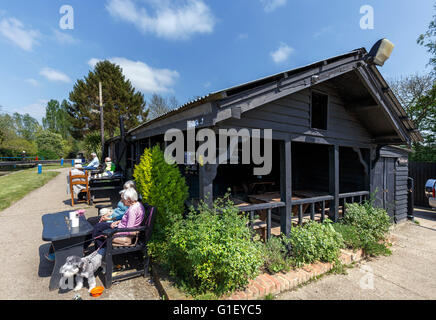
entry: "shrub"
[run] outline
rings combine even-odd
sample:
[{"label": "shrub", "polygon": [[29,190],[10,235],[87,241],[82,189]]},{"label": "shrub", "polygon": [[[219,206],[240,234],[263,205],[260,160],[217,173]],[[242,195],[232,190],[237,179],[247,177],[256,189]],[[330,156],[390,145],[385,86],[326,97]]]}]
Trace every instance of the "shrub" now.
[{"label": "shrub", "polygon": [[42,131],[37,134],[36,138],[36,142],[38,150],[38,154],[41,154],[44,158],[53,159],[60,159],[64,155],[65,147],[65,143],[61,135],[48,131]]},{"label": "shrub", "polygon": [[303,265],[312,263],[317,261],[328,262],[334,262],[338,261],[340,249],[344,247],[344,242],[342,237],[333,227],[331,221],[327,219],[324,223],[320,223],[313,221],[311,221],[301,227],[293,228],[289,238],[285,240],[290,244],[291,248],[292,261],[294,265],[298,267]]},{"label": "shrub", "polygon": [[374,207],[371,202],[368,201],[361,205],[356,203],[351,204],[347,204],[347,211],[340,223],[334,226],[335,230],[341,234],[347,247],[355,249],[363,249],[366,254],[371,255],[390,254],[390,251],[383,242],[388,234],[391,221],[390,217],[384,209]]},{"label": "shrub", "polygon": [[283,237],[272,237],[267,241],[263,247],[263,252],[264,266],[267,271],[272,274],[283,271],[289,271],[291,264],[291,260],[289,251],[285,241],[284,242]]},{"label": "shrub", "polygon": [[138,191],[141,195],[143,200],[151,205],[156,207],[158,211],[151,241],[149,247],[151,254],[158,259],[165,254],[168,234],[172,230],[174,223],[183,218],[184,208],[184,203],[188,196],[188,187],[176,164],[169,164],[164,157],[164,153],[160,150],[159,146],[155,146],[152,150],[146,148],[139,164],[135,166],[134,176]]},{"label": "shrub", "polygon": [[176,277],[179,283],[185,290],[194,295],[203,294],[210,292],[217,295],[243,287],[253,278],[257,275],[263,262],[261,244],[251,241],[251,232],[247,225],[248,219],[242,215],[230,200],[225,198],[216,200],[211,208],[202,202],[196,211],[192,208],[187,217],[175,223],[168,241],[168,249],[166,259],[166,265],[171,275]]}]

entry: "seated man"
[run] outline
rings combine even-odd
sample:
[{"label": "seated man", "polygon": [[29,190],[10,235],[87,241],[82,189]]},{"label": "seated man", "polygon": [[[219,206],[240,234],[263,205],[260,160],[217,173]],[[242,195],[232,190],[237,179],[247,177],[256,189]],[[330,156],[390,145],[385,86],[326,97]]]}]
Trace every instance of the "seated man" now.
[{"label": "seated man", "polygon": [[83,170],[96,170],[100,164],[99,160],[96,153],[91,153],[92,158],[93,158],[91,162],[85,167],[83,167]]}]

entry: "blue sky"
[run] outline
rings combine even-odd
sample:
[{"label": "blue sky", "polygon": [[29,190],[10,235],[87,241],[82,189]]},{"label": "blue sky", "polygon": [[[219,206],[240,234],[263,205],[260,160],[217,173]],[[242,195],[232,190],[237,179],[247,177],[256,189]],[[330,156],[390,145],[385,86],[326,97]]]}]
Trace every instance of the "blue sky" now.
[{"label": "blue sky", "polygon": [[[379,39],[385,37],[391,40],[396,46],[390,60],[380,70],[385,77],[396,77],[425,72],[429,56],[423,47],[416,44],[417,35],[424,32],[435,13],[432,0],[328,0],[158,0],[97,0],[93,1],[75,0],[20,0],[8,1],[3,0],[0,4],[0,103],[3,112],[28,113],[40,120],[44,115],[46,102],[51,99],[66,99],[76,80],[84,77],[98,60],[108,59],[122,66],[125,74],[147,98],[154,92],[164,95],[174,95],[181,104],[196,96],[202,95],[363,47],[369,49]],[[360,29],[361,8],[368,4],[374,9],[374,29]],[[59,12],[63,5],[70,5],[74,11],[74,29],[61,29],[59,22],[64,15]]]}]

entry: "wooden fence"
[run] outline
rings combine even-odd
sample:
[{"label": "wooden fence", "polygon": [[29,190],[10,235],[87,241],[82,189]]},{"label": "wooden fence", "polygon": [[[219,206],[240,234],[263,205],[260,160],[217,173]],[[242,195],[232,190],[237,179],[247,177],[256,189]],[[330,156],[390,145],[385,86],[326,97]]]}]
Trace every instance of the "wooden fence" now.
[{"label": "wooden fence", "polygon": [[413,193],[414,201],[414,205],[429,207],[428,199],[425,195],[424,190],[425,184],[428,179],[436,179],[436,163],[416,162],[409,162],[409,177],[414,178],[414,188]]}]

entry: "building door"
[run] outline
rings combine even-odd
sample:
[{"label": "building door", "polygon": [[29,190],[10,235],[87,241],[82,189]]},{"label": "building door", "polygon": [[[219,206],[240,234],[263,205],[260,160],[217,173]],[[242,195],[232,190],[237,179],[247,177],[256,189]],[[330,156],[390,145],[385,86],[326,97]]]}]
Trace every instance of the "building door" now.
[{"label": "building door", "polygon": [[396,158],[384,158],[384,178],[385,182],[384,187],[384,207],[388,214],[393,217],[395,213],[395,164]]},{"label": "building door", "polygon": [[374,178],[374,185],[377,189],[377,192],[375,194],[375,205],[378,207],[384,208],[392,218],[394,216],[395,210],[395,158],[384,157],[379,159],[375,166],[373,180]]}]

